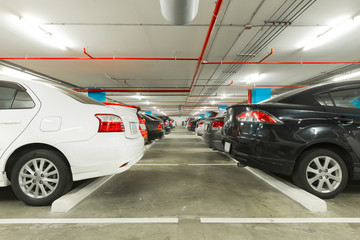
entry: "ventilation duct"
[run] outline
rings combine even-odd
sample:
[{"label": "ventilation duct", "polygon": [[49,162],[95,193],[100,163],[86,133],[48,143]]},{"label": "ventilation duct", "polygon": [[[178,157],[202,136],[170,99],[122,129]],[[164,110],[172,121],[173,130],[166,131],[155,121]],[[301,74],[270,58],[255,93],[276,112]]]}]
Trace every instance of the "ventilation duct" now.
[{"label": "ventilation duct", "polygon": [[186,24],[190,22],[194,19],[197,14],[198,10],[199,0],[160,0],[161,11],[163,16],[166,20],[172,24],[177,25],[182,25]]}]

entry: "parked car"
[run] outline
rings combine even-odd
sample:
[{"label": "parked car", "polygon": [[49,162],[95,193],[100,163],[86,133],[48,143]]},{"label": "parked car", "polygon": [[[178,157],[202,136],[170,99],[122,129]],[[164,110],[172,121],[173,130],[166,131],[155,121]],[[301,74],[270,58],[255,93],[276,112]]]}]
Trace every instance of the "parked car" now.
[{"label": "parked car", "polygon": [[195,130],[195,134],[198,136],[202,136],[204,132],[204,125],[205,119],[201,119],[203,120],[197,122]]},{"label": "parked car", "polygon": [[277,173],[292,175],[295,184],[315,195],[324,198],[332,198],[341,192],[345,187],[349,179],[360,179],[360,81],[351,81],[333,83],[298,89],[278,96],[258,104],[241,104],[228,107],[222,134],[225,145],[224,149],[236,158],[240,163]]},{"label": "parked car", "polygon": [[189,122],[187,126],[187,130],[193,132],[195,132],[196,127],[198,122],[204,119],[205,118],[198,118],[196,119],[195,119]]},{"label": "parked car", "polygon": [[166,134],[167,134],[171,133],[170,118],[168,116],[160,115],[156,117],[158,117],[158,118],[162,119],[164,123],[165,133]]},{"label": "parked car", "polygon": [[163,122],[162,120],[151,115],[140,113],[139,113],[145,120],[146,130],[147,128],[148,134],[148,140],[151,141],[155,140],[156,139],[160,139],[164,136],[165,132],[165,131],[163,128]]},{"label": "parked car", "polygon": [[227,112],[223,110],[218,114],[214,116],[216,117],[209,117],[205,120],[204,125],[204,132],[202,136],[204,140],[205,143],[211,148],[216,150],[223,151],[224,149],[221,132],[221,130],[224,124],[224,120],[226,113]]},{"label": "parked car", "polygon": [[199,121],[197,122],[195,130],[195,134],[199,136],[202,136],[204,132],[205,128],[204,127],[205,121],[209,118],[215,117],[218,113],[219,112],[211,111],[208,117],[207,118],[203,118]]},{"label": "parked car", "polygon": [[176,127],[176,123],[174,119],[170,119],[170,121],[169,121],[171,129],[175,128]]},{"label": "parked car", "polygon": [[118,111],[82,94],[62,86],[44,82],[9,79],[0,81],[0,133],[0,187],[11,186],[16,196],[28,205],[48,205],[71,189],[73,181],[91,178],[123,172],[140,160],[144,153],[143,139],[137,130],[138,126],[136,111],[129,108],[124,108]]},{"label": "parked car", "polygon": [[187,120],[185,122],[185,126],[184,124],[185,128],[187,128],[190,122],[196,119],[192,117],[191,117],[187,118]]},{"label": "parked car", "polygon": [[149,143],[148,134],[148,132],[146,126],[146,120],[143,115],[141,115],[138,111],[137,114],[139,122],[139,128],[140,132],[144,139],[144,143],[147,144]]}]

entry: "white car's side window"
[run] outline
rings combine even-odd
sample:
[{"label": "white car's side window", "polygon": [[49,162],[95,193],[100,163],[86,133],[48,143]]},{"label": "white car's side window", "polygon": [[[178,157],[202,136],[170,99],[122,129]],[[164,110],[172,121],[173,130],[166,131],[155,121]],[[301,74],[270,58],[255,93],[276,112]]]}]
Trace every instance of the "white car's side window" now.
[{"label": "white car's side window", "polygon": [[17,90],[12,88],[6,87],[1,87],[0,85],[0,109],[9,109],[11,106],[12,101],[15,93],[16,91]]},{"label": "white car's side window", "polygon": [[29,95],[26,91],[18,91],[16,95],[11,108],[14,109],[23,109],[32,108],[36,105],[35,104]]},{"label": "white car's side window", "polygon": [[26,90],[21,87],[18,85],[12,85],[8,83],[5,84],[0,84],[0,109],[25,109],[32,108],[36,105],[35,104],[34,102],[26,91]]}]

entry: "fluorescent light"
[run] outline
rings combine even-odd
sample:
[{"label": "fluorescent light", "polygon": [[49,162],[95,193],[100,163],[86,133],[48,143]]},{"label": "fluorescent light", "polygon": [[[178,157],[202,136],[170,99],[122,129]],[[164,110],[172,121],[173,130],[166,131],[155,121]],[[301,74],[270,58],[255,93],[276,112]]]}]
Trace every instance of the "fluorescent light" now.
[{"label": "fluorescent light", "polygon": [[344,75],[334,78],[333,81],[337,81],[346,80],[356,77],[360,76],[360,71],[359,71],[357,72],[356,72],[349,74]]},{"label": "fluorescent light", "polygon": [[309,40],[303,47],[303,50],[306,51],[315,47],[325,44],[334,39],[344,34],[355,27],[359,25],[360,21],[360,16],[357,16],[353,18],[348,18],[348,16],[345,20],[344,17],[339,19],[332,24],[331,23],[331,27],[318,35]]},{"label": "fluorescent light", "polygon": [[29,74],[16,70],[7,68],[4,68],[0,70],[0,74],[2,74],[11,77],[22,79],[28,80],[32,79],[36,79],[37,78]]},{"label": "fluorescent light", "polygon": [[67,47],[68,44],[62,39],[58,36],[54,36],[54,34],[48,31],[43,28],[34,20],[29,18],[19,17],[20,23],[22,27],[22,29],[35,38],[47,44],[60,49],[62,50],[66,50],[68,46]]},{"label": "fluorescent light", "polygon": [[226,98],[226,94],[222,94],[224,95],[220,96],[220,99],[222,99]]},{"label": "fluorescent light", "polygon": [[252,83],[260,80],[263,78],[263,75],[261,74],[256,73],[258,74],[249,75],[244,82],[246,82],[246,84]]},{"label": "fluorescent light", "polygon": [[210,105],[213,105],[217,102],[214,101],[209,102],[212,104]]},{"label": "fluorescent light", "polygon": [[149,105],[151,103],[148,101],[146,101],[146,104]]}]

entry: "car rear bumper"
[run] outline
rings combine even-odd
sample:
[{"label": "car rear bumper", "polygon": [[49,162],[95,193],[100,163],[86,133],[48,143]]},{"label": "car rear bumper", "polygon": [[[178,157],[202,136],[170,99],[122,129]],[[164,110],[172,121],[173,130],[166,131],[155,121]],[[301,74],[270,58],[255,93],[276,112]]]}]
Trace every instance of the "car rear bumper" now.
[{"label": "car rear bumper", "polygon": [[164,136],[165,132],[164,130],[148,130],[148,137],[149,141],[155,140],[156,139],[160,139]]},{"label": "car rear bumper", "polygon": [[221,136],[221,132],[219,131],[213,131],[209,132],[204,132],[203,137],[204,141],[208,146],[216,149],[220,151],[224,151],[224,148]]},{"label": "car rear bumper", "polygon": [[289,157],[285,159],[280,156],[283,152],[283,148],[290,148],[290,146],[276,146],[276,143],[266,142],[262,142],[257,139],[245,138],[234,138],[224,137],[222,141],[231,143],[230,155],[244,165],[276,173],[287,175],[291,175],[295,164],[295,160],[289,154]]},{"label": "car rear bumper", "polygon": [[71,142],[59,144],[56,146],[67,158],[70,164],[73,176],[73,181],[108,175],[115,174],[125,171],[141,159],[144,153],[144,140],[142,135],[135,139],[128,139],[121,133],[104,133],[102,134],[97,134],[92,138],[86,141],[78,142]]}]

